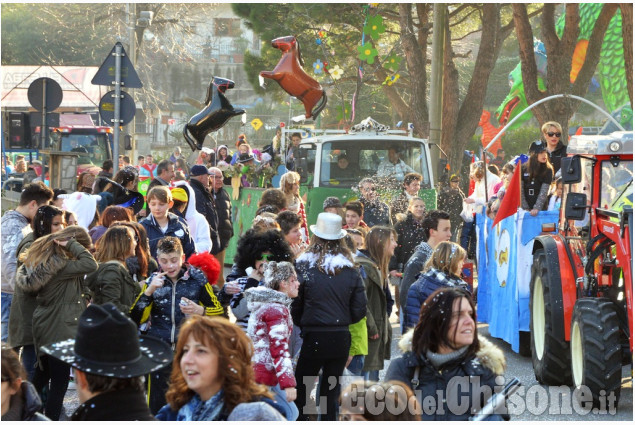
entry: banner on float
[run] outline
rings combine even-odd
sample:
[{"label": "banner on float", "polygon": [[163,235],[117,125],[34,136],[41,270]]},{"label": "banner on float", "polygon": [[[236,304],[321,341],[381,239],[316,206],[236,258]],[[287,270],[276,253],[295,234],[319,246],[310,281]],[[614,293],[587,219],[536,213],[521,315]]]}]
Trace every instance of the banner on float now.
[{"label": "banner on float", "polygon": [[477,215],[478,253],[478,302],[477,307],[478,321],[489,324],[490,335],[504,340],[510,344],[515,352],[519,352],[519,331],[529,331],[529,300],[533,243],[533,239],[541,233],[542,223],[557,223],[559,211],[543,211],[533,218],[527,211],[519,210],[515,215],[506,218],[492,228],[493,221],[483,214]]}]

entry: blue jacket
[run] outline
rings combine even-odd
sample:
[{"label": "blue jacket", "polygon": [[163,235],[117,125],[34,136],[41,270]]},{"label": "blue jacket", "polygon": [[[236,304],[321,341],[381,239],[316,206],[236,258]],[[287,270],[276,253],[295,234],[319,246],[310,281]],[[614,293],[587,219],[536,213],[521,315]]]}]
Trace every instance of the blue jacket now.
[{"label": "blue jacket", "polygon": [[[181,311],[178,304],[183,296],[205,307],[205,316],[222,315],[224,311],[204,273],[196,267],[186,265],[182,269],[176,284],[166,277],[163,287],[159,288],[150,296],[145,295],[145,291],[149,285],[145,284],[130,311],[131,318],[138,324],[144,323],[150,318],[151,325],[148,334],[155,336],[173,345],[176,344],[180,326],[186,316]],[[146,281],[150,283],[156,272],[155,271]]]},{"label": "blue jacket", "polygon": [[417,324],[421,307],[425,300],[435,291],[440,288],[459,286],[468,289],[468,284],[455,275],[450,275],[436,269],[432,268],[423,274],[416,282],[412,284],[408,291],[406,308],[404,309],[405,329],[412,328]]},{"label": "blue jacket", "polygon": [[140,221],[146,230],[150,247],[151,255],[154,259],[157,259],[157,247],[159,240],[166,236],[173,236],[180,239],[186,259],[187,260],[195,251],[195,247],[194,242],[190,234],[189,228],[185,220],[172,213],[168,213],[169,222],[167,230],[164,234],[154,218],[151,214],[147,217]]}]

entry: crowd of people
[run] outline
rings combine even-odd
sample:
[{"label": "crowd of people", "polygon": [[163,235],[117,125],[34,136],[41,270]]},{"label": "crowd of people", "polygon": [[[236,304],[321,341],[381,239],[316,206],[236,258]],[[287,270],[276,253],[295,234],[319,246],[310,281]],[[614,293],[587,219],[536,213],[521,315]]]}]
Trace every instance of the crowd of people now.
[{"label": "crowd of people", "polygon": [[[472,164],[470,175],[474,188],[467,198],[459,188],[460,177],[452,174],[438,196],[438,209],[428,210],[419,194],[422,176],[401,166],[398,152],[391,152],[390,163],[403,173],[402,189],[389,204],[380,199],[374,178],[364,178],[358,183],[359,199],[343,203],[336,197],[327,198],[315,223],[308,223],[298,173],[290,170],[280,178],[280,187],[264,190],[251,228],[239,237],[231,271],[224,276],[225,251],[233,235],[232,206],[217,159],[231,163],[255,155],[243,138],[233,158],[225,145],[202,153],[190,167],[177,149],[170,158],[154,164],[152,155],[140,156],[135,167],[123,156],[117,173],[105,168],[100,176],[81,173],[74,194],[48,188],[42,181],[25,185],[17,207],[2,216],[2,420],[60,419],[69,381],[76,387],[81,404],[71,419],[249,420],[368,419],[376,420],[467,419],[487,401],[475,397],[466,412],[458,413],[447,407],[461,395],[447,384],[453,377],[477,377],[493,390],[506,365],[501,351],[477,333],[473,290],[461,276],[473,233],[473,215],[483,209],[494,214],[514,172],[514,162],[502,163],[502,170],[481,161]],[[560,142],[560,125],[552,122],[543,125],[543,139],[530,144],[528,162],[522,165],[522,206],[532,213],[559,206],[562,186],[553,181],[567,147]],[[392,327],[390,322],[395,306],[401,327],[403,356],[391,358]],[[373,409],[379,397],[407,407],[396,413]],[[140,176],[151,178],[145,200],[136,190]],[[443,395],[434,410],[421,408],[440,391]],[[379,383],[385,359],[392,362]],[[353,380],[342,390],[342,376]],[[293,160],[293,143],[285,159]],[[492,419],[509,418],[503,412]]]}]

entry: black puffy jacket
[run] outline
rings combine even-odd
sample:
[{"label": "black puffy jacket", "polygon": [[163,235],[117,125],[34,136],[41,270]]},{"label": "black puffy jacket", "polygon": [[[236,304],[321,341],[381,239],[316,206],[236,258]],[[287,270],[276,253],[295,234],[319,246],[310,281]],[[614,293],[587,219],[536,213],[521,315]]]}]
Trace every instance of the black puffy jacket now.
[{"label": "black puffy jacket", "polygon": [[224,188],[220,188],[218,191],[214,192],[213,196],[215,200],[217,216],[218,218],[218,233],[220,241],[220,251],[224,250],[228,245],[230,239],[234,236],[234,231],[231,217],[232,207],[230,196]]},{"label": "black puffy jacket", "polygon": [[[405,383],[413,390],[422,406],[435,406],[431,409],[425,407],[422,416],[422,421],[465,421],[479,411],[490,396],[486,395],[480,398],[477,406],[472,403],[477,396],[474,390],[488,386],[491,390],[484,388],[482,394],[490,393],[494,390],[502,388],[503,378],[499,383],[495,381],[496,377],[503,375],[506,364],[503,352],[486,338],[479,336],[480,350],[473,356],[465,356],[445,364],[439,369],[432,364],[425,356],[418,356],[412,350],[412,340],[413,330],[409,330],[399,342],[399,346],[405,353],[400,357],[392,360],[383,381],[395,380]],[[509,415],[504,412],[496,412],[501,414],[491,415],[490,420],[509,419]],[[417,386],[413,384],[417,366],[420,367]],[[423,402],[425,400],[435,404]]]},{"label": "black puffy jacket", "polygon": [[560,170],[561,166],[561,162],[562,158],[567,156],[567,146],[562,143],[562,141],[559,141],[556,147],[553,152],[548,152],[550,163],[552,164],[554,171],[554,175]]},{"label": "black puffy jacket", "polygon": [[354,268],[354,264],[341,255],[335,256],[327,256],[325,263],[335,264],[336,260],[340,264],[351,264],[343,268],[337,275],[327,275],[319,270],[313,260],[315,255],[311,253],[305,253],[296,260],[296,267],[300,284],[298,297],[294,299],[292,306],[292,316],[295,324],[301,327],[303,332],[308,329],[329,328],[330,331],[340,327],[347,330],[350,324],[356,323],[366,316],[367,302],[365,287],[358,270]]}]

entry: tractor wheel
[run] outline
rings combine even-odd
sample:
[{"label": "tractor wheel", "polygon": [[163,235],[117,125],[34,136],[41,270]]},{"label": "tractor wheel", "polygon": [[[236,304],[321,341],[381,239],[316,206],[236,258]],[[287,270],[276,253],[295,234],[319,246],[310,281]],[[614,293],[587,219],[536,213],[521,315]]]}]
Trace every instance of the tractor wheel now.
[{"label": "tractor wheel", "polygon": [[534,255],[534,263],[532,267],[530,302],[530,326],[532,363],[536,379],[542,384],[553,385],[571,385],[570,351],[568,342],[555,336],[552,321],[552,301],[550,293],[554,289],[550,284],[546,255],[543,250],[538,250]]},{"label": "tractor wheel", "polygon": [[[622,362],[622,349],[620,341],[620,323],[613,304],[608,298],[585,298],[577,300],[574,308],[571,327],[571,365],[574,387],[579,388],[585,385],[592,393],[594,407],[604,407],[608,397],[612,392],[617,403],[620,398]],[[600,398],[604,399],[602,404]]]}]

